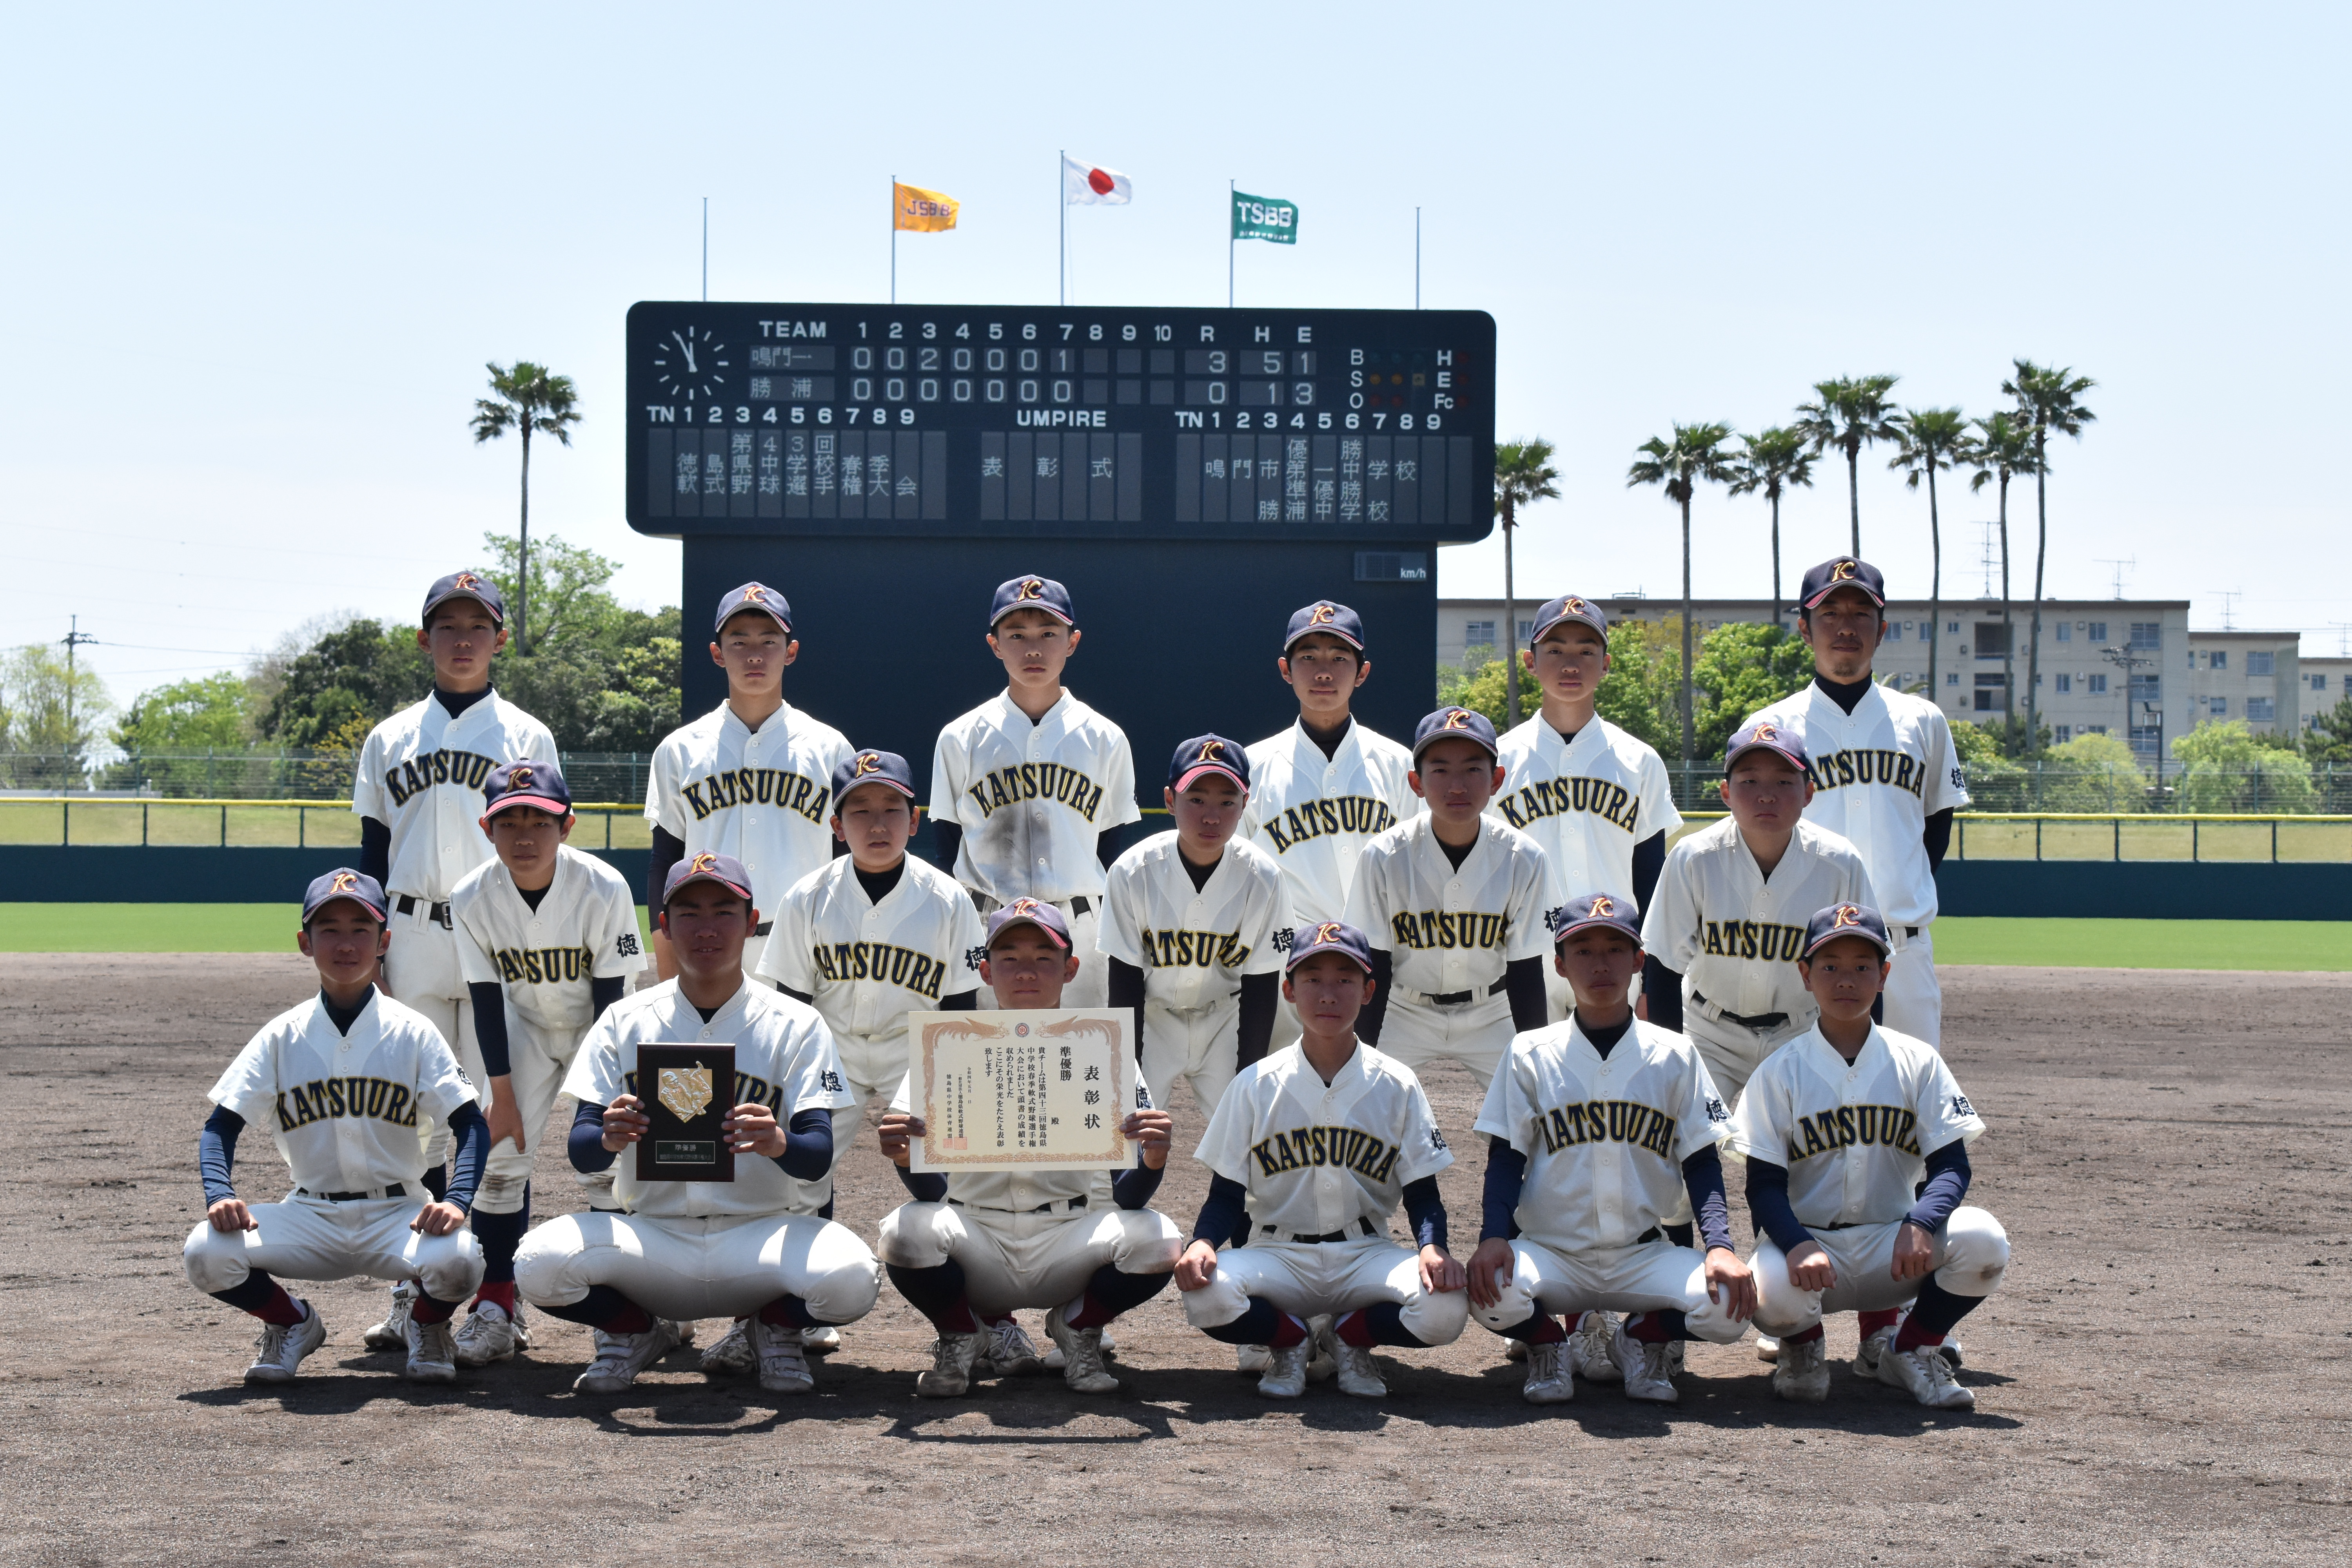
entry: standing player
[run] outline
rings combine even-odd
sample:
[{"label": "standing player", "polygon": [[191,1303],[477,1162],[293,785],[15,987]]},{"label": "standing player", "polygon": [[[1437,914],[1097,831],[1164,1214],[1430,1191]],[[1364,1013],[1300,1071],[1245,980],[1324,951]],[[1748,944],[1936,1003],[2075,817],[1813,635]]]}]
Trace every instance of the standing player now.
[{"label": "standing player", "polygon": [[1486,1088],[1516,1032],[1542,1028],[1548,1018],[1541,963],[1548,948],[1545,898],[1549,874],[1542,850],[1526,834],[1482,815],[1502,778],[1492,724],[1483,715],[1457,707],[1433,711],[1417,727],[1409,784],[1428,809],[1379,836],[1363,849],[1345,922],[1366,934],[1377,985],[1355,1027],[1359,1036],[1415,1071],[1439,1058],[1458,1060]]},{"label": "standing player", "polygon": [[[373,878],[341,868],[309,884],[298,945],[320,973],[320,994],[274,1019],[253,1037],[208,1093],[215,1108],[198,1142],[206,1213],[184,1244],[184,1268],[195,1288],[263,1321],[257,1355],[244,1375],[248,1384],[288,1383],[328,1335],[320,1314],[274,1279],[334,1279],[361,1275],[416,1280],[404,1326],[409,1380],[448,1384],[457,1375],[448,1319],[481,1280],[483,1261],[465,1219],[489,1138],[473,1090],[441,1036],[419,1015],[375,989],[386,942],[384,893]],[[298,1184],[280,1203],[247,1205],[230,1183],[236,1142],[247,1124],[263,1121]],[[446,1195],[425,1191],[419,1121],[450,1129],[457,1152]]]},{"label": "standing player", "polygon": [[1239,744],[1212,733],[1184,742],[1172,755],[1164,795],[1175,826],[1127,850],[1110,868],[1099,943],[1109,967],[1109,1005],[1134,1009],[1140,1067],[1154,1106],[1165,1107],[1176,1079],[1184,1078],[1207,1117],[1236,1072],[1265,1055],[1276,1010],[1281,959],[1276,934],[1286,925],[1287,901],[1279,868],[1263,849],[1234,838],[1250,789],[1250,763]]},{"label": "standing player", "polygon": [[[1608,1356],[1630,1399],[1676,1404],[1675,1345],[1692,1338],[1727,1344],[1741,1337],[1757,1301],[1751,1274],[1732,1248],[1719,1154],[1727,1118],[1698,1053],[1687,1039],[1633,1017],[1630,992],[1643,960],[1634,911],[1608,894],[1592,894],[1559,911],[1556,965],[1570,984],[1576,1003],[1568,1019],[1513,1040],[1509,1059],[1491,1087],[1476,1125],[1490,1140],[1481,1242],[1468,1267],[1470,1300],[1483,1325],[1529,1345],[1523,1397],[1532,1404],[1565,1403],[1574,1394],[1566,1331],[1552,1313],[1633,1312],[1612,1330]],[[1663,1222],[1685,1205],[1697,1216],[1705,1253],[1666,1239]]]},{"label": "standing player", "polygon": [[[782,909],[786,891],[833,857],[833,835],[827,824],[830,781],[853,751],[840,731],[793,708],[782,696],[782,672],[799,657],[789,604],[780,593],[754,581],[731,590],[719,602],[709,658],[726,671],[729,695],[721,705],[674,731],[657,748],[650,773],[646,815],[654,826],[647,893],[653,904],[676,865],[694,854],[711,852],[732,858],[752,877],[756,905],[765,912]],[[667,939],[657,931],[653,939],[656,966],[664,980],[677,973]],[[763,921],[744,947],[747,971],[757,963],[771,925]]]},{"label": "standing player", "polygon": [[[479,825],[488,773],[502,762],[530,760],[553,763],[558,754],[547,727],[498,694],[490,684],[492,657],[507,644],[501,596],[493,583],[464,571],[436,580],[426,595],[416,641],[434,665],[434,694],[375,725],[360,752],[353,784],[353,811],[362,818],[361,869],[388,890],[392,943],[383,963],[383,989],[425,1016],[448,1044],[470,1081],[480,1083],[485,1074],[448,900],[458,881],[492,855]],[[404,1346],[409,1293],[396,1287],[387,1318],[364,1332],[363,1342],[372,1351]],[[427,1133],[423,1179],[426,1191],[441,1194],[447,1135],[436,1124]]]},{"label": "standing player", "polygon": [[[1112,1320],[1164,1289],[1181,1242],[1176,1226],[1147,1205],[1159,1186],[1170,1150],[1171,1124],[1141,1084],[1120,1131],[1138,1145],[1138,1164],[1113,1180],[1106,1171],[1000,1171],[912,1173],[909,1140],[927,1131],[914,1104],[910,1070],[879,1126],[879,1145],[913,1199],[882,1219],[877,1245],[895,1287],[937,1330],[933,1367],[917,1377],[917,1394],[927,1398],[961,1396],[977,1375],[1011,1375],[1036,1368],[1034,1348],[1012,1319],[1017,1308],[1048,1308],[1045,1329],[1060,1352],[1066,1386],[1083,1393],[1114,1393],[1120,1385],[1104,1363],[1103,1333]],[[1002,1010],[1042,1010],[1071,1005],[1066,992],[1081,962],[1060,909],[1023,898],[991,915],[982,974]]]},{"label": "standing player", "polygon": [[644,968],[634,893],[621,873],[564,844],[574,824],[568,784],[552,763],[520,762],[504,764],[489,774],[481,825],[498,856],[458,882],[450,902],[490,1095],[490,1152],[471,1218],[487,1266],[482,1288],[455,1340],[457,1364],[476,1367],[508,1358],[529,1343],[514,1281],[514,1256],[529,1226],[534,1140],[541,1138],[562,1079],[588,1026],[626,994],[631,976]]},{"label": "standing player", "polygon": [[1862,858],[1896,945],[1883,1006],[1887,1026],[1939,1046],[1942,994],[1935,973],[1930,927],[1938,909],[1935,871],[1949,841],[1952,813],[1969,801],[1946,717],[1935,702],[1873,681],[1872,660],[1885,631],[1885,589],[1879,570],[1848,555],[1821,563],[1805,573],[1800,597],[1800,632],[1814,655],[1815,677],[1811,686],[1749,716],[1799,735],[1807,751],[1818,791],[1805,813],[1807,819],[1850,840]]},{"label": "standing player", "polygon": [[1962,1204],[1972,1175],[1966,1148],[1985,1128],[1940,1055],[1924,1042],[1872,1024],[1871,1008],[1887,974],[1892,944],[1878,911],[1850,902],[1819,910],[1809,923],[1801,970],[1819,1007],[1819,1024],[1780,1048],[1756,1073],[1731,1123],[1729,1150],[1747,1163],[1748,1203],[1761,1235],[1754,1255],[1759,1328],[1781,1336],[1774,1391],[1791,1401],[1822,1402],[1829,1388],[1822,1319],[1826,1312],[1857,1311],[1862,1340],[1854,1372],[1909,1391],[1922,1405],[1972,1410],[1975,1395],[1955,1381],[1947,1335],[2000,1284],[2011,1254],[2006,1232],[1988,1211]]},{"label": "standing player", "polygon": [[[1548,602],[1536,613],[1528,650],[1519,656],[1541,693],[1539,711],[1501,738],[1498,760],[1505,775],[1487,812],[1533,838],[1542,847],[1550,873],[1548,910],[1598,891],[1647,910],[1664,858],[1667,838],[1682,825],[1665,764],[1654,749],[1596,714],[1596,699],[1610,665],[1607,616],[1590,601],[1570,594]],[[1552,1022],[1565,1016],[1572,999],[1565,982],[1549,970],[1545,976]]]},{"label": "standing player", "polygon": [[650,1123],[639,1109],[638,1047],[650,1043],[725,1043],[735,1047],[735,1080],[721,1132],[737,1156],[730,1182],[639,1181],[633,1155],[623,1159],[614,1191],[629,1212],[563,1215],[526,1238],[515,1265],[521,1293],[543,1310],[596,1330],[596,1358],[573,1385],[590,1394],[624,1393],[648,1364],[691,1337],[693,1319],[744,1317],[762,1389],[791,1395],[814,1388],[801,1343],[803,1331],[860,1319],[878,1298],[879,1267],[853,1231],[806,1210],[801,1184],[823,1180],[832,1166],[832,1111],[848,1101],[824,1024],[809,1006],[745,980],[741,950],[759,916],[746,872],[731,857],[701,851],[672,870],[660,911],[679,970],[677,978],[626,997],[591,1027],[562,1088],[580,1103],[568,1145],[572,1164],[584,1170],[606,1167],[640,1140]]}]

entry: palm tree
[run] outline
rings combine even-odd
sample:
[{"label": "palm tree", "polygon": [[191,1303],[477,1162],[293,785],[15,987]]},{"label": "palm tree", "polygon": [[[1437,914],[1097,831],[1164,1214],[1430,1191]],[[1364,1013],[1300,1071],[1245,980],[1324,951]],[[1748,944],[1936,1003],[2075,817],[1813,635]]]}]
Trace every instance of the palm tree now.
[{"label": "palm tree", "polygon": [[1667,498],[1679,505],[1682,523],[1682,661],[1679,697],[1685,781],[1695,760],[1693,699],[1692,556],[1690,518],[1692,500],[1697,482],[1728,482],[1734,474],[1731,456],[1721,449],[1734,436],[1729,426],[1720,423],[1675,425],[1671,441],[1653,437],[1637,449],[1644,455],[1629,468],[1627,485],[1663,484]]},{"label": "palm tree", "polygon": [[530,563],[528,492],[531,435],[551,435],[568,447],[571,441],[568,426],[579,422],[574,384],[570,377],[551,374],[541,365],[520,360],[508,368],[487,363],[494,397],[478,399],[471,425],[478,445],[514,429],[520,432],[521,446],[520,546],[518,568],[514,644],[518,658],[527,654],[527,603]]},{"label": "palm tree", "polygon": [[2014,360],[2015,376],[2002,384],[2002,394],[2014,397],[2032,436],[2037,496],[2037,549],[2033,606],[2030,626],[2027,743],[2029,754],[2037,753],[2038,669],[2040,616],[2043,598],[2047,533],[2046,497],[2047,437],[2053,431],[2079,439],[2084,426],[2097,416],[2079,401],[2081,395],[2097,384],[2090,377],[2074,375],[2070,367],[2041,367],[2025,359]]},{"label": "palm tree", "polygon": [[1864,445],[1898,437],[1901,417],[1887,397],[1899,376],[1881,374],[1858,377],[1843,377],[1814,384],[1816,401],[1798,405],[1796,428],[1819,454],[1834,446],[1844,453],[1849,465],[1849,486],[1852,529],[1851,553],[1860,558],[1858,489],[1858,453]]},{"label": "palm tree", "polygon": [[2004,653],[2004,742],[2013,740],[2014,703],[2013,654],[2007,516],[2007,496],[2011,479],[2033,473],[2035,459],[2030,430],[2016,416],[2000,411],[1972,422],[1977,433],[1957,455],[1958,461],[1975,469],[1969,483],[1972,493],[1990,482],[1998,481]]},{"label": "palm tree", "polygon": [[1941,704],[1937,679],[1940,625],[1940,528],[1936,480],[1937,469],[1948,469],[1963,460],[1969,439],[1967,420],[1958,407],[1906,410],[1896,456],[1890,460],[1889,468],[1906,472],[1907,486],[1917,489],[1924,476],[1930,506],[1931,539],[1931,617],[1928,624],[1930,642],[1927,680],[1929,700]]},{"label": "palm tree", "polygon": [[1503,529],[1506,576],[1505,660],[1507,672],[1507,727],[1516,727],[1519,721],[1519,658],[1517,649],[1513,548],[1517,509],[1541,500],[1559,498],[1558,475],[1550,461],[1556,451],[1552,443],[1538,437],[1523,441],[1498,443],[1496,447],[1494,507]]},{"label": "palm tree", "polygon": [[1813,456],[1804,434],[1790,427],[1773,427],[1743,438],[1745,451],[1732,465],[1728,491],[1734,497],[1761,490],[1771,505],[1772,616],[1776,628],[1782,626],[1780,522],[1780,506],[1785,488],[1793,484],[1811,488]]}]

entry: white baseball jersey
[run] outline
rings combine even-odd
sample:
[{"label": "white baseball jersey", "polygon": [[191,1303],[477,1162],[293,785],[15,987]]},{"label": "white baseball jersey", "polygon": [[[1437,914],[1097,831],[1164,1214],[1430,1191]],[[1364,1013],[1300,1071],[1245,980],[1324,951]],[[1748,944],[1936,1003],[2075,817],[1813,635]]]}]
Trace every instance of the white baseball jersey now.
[{"label": "white baseball jersey", "polygon": [[268,1131],[299,1186],[313,1192],[349,1192],[402,1184],[415,1192],[425,1168],[424,1135],[478,1096],[439,1033],[424,1017],[377,989],[346,1034],[339,1033],[317,995],[271,1020],[251,1038],[208,1092],[209,1100]]},{"label": "white baseball jersey", "polygon": [[956,866],[958,880],[1003,904],[1024,896],[1056,904],[1079,897],[1099,898],[1107,883],[1096,840],[1106,830],[1140,820],[1131,752],[1124,731],[1066,691],[1035,724],[1003,693],[950,721],[938,738],[931,778],[933,821],[959,825],[963,834]]},{"label": "white baseball jersey", "polygon": [[1643,923],[1643,950],[1685,977],[1685,998],[1697,994],[1732,1013],[1752,1017],[1781,1011],[1801,1028],[1817,1014],[1817,1005],[1801,984],[1797,967],[1811,915],[1837,903],[1873,904],[1872,885],[1860,856],[1843,838],[1806,820],[1798,821],[1790,843],[1768,881],[1733,819],[1727,818],[1684,837],[1672,847]]},{"label": "white baseball jersey", "polygon": [[938,1008],[944,997],[977,988],[985,929],[968,892],[942,871],[908,855],[898,883],[877,905],[868,899],[846,855],[803,879],[786,894],[758,972],[761,977],[809,995],[842,1049],[845,1037],[872,1047],[905,1048],[907,1013]]},{"label": "white baseball jersey", "polygon": [[1406,779],[1413,765],[1408,749],[1353,721],[1328,759],[1300,724],[1247,747],[1253,784],[1244,804],[1242,834],[1273,855],[1288,888],[1291,927],[1344,919],[1360,855],[1371,838],[1424,810]]},{"label": "white baseball jersey", "polygon": [[1927,816],[1970,804],[1947,718],[1932,702],[1874,683],[1849,716],[1816,683],[1749,716],[1748,722],[1772,721],[1803,737],[1817,793],[1803,817],[1846,838],[1863,857],[1889,926],[1926,925],[1937,914],[1937,891],[1922,838]]},{"label": "white baseball jersey", "polygon": [[1238,1075],[1220,1101],[1193,1157],[1215,1173],[1245,1186],[1251,1219],[1288,1234],[1320,1235],[1345,1230],[1366,1219],[1381,1233],[1402,1202],[1403,1186],[1445,1169],[1454,1160],[1414,1073],[1373,1047],[1361,1043],[1328,1085],[1297,1046],[1274,1052]]},{"label": "white baseball jersey", "polygon": [[353,781],[353,812],[387,824],[391,837],[386,892],[441,903],[473,868],[494,857],[479,822],[485,805],[483,787],[492,768],[526,758],[556,763],[558,752],[548,727],[492,690],[453,718],[434,696],[386,718],[371,731],[362,749]]},{"label": "white baseball jersey", "polygon": [[1727,1137],[1728,1116],[1696,1047],[1684,1037],[1635,1020],[1604,1060],[1571,1018],[1516,1037],[1506,1062],[1491,1084],[1474,1130],[1508,1142],[1527,1157],[1526,1177],[1515,1219],[1525,1237],[1562,1253],[1623,1246],[1689,1210],[1682,1163]]},{"label": "white baseball jersey", "polygon": [[1543,848],[1552,877],[1547,909],[1594,892],[1633,900],[1633,853],[1635,846],[1662,832],[1672,835],[1684,822],[1673,801],[1669,773],[1657,751],[1597,715],[1568,742],[1538,713],[1500,737],[1498,760],[1506,779],[1487,807],[1488,816],[1527,834]]},{"label": "white baseball jersey", "polygon": [[1926,1155],[1958,1140],[1973,1142],[1986,1129],[1938,1052],[1922,1040],[1874,1026],[1852,1064],[1812,1028],[1772,1053],[1751,1078],[1729,1129],[1728,1152],[1743,1161],[1750,1156],[1788,1168],[1790,1201],[1800,1221],[1809,1226],[1892,1223],[1909,1213],[1925,1175]]},{"label": "white baseball jersey", "polygon": [[1271,856],[1244,839],[1229,841],[1210,876],[1197,892],[1181,859],[1177,835],[1173,830],[1154,836],[1120,855],[1109,869],[1098,951],[1144,971],[1148,999],[1166,1007],[1182,1009],[1214,1002],[1237,993],[1244,975],[1279,973],[1283,963],[1275,934],[1289,926],[1288,903],[1281,872]]},{"label": "white baseball jersey", "polygon": [[514,1012],[549,1034],[577,1033],[594,1020],[591,979],[628,975],[644,968],[635,893],[625,878],[600,859],[562,846],[558,850],[555,876],[534,910],[523,899],[506,867],[495,858],[470,873],[450,894],[461,973],[467,984],[499,984]]},{"label": "white baseball jersey", "polygon": [[1365,933],[1371,946],[1392,954],[1391,984],[1397,991],[1443,994],[1470,991],[1483,994],[1503,978],[1508,962],[1549,956],[1551,938],[1546,921],[1549,873],[1543,852],[1530,837],[1492,819],[1482,820],[1477,839],[1457,871],[1436,839],[1431,819],[1424,812],[1376,837],[1363,850],[1344,920]]},{"label": "white baseball jersey", "polygon": [[725,703],[671,732],[657,748],[649,777],[646,817],[683,842],[688,857],[708,850],[731,856],[745,867],[762,922],[771,921],[791,887],[832,858],[830,783],[835,768],[854,753],[841,732],[784,703],[754,732]]},{"label": "white baseball jersey", "polygon": [[[637,1083],[637,1048],[644,1044],[733,1044],[737,1077],[730,1104],[762,1102],[782,1125],[803,1110],[840,1110],[853,1105],[829,1032],[813,1008],[772,990],[746,983],[706,1022],[673,980],[627,996],[604,1012],[583,1040],[562,1088],[580,1102],[608,1106],[623,1092],[650,1100],[650,1089]],[[815,1212],[829,1193],[830,1176],[806,1184],[789,1175],[770,1156],[737,1153],[732,1184],[636,1180],[636,1144],[615,1154],[614,1195],[630,1212],[659,1217],[684,1218]]]},{"label": "white baseball jersey", "polygon": [[[947,1172],[948,1197],[953,1202],[975,1212],[1027,1214],[1047,1204],[1062,1204],[1081,1196],[1087,1198],[1089,1211],[1107,1211],[1114,1206],[1112,1185],[1115,1173],[1108,1170],[991,1170]],[[914,1110],[910,1071],[902,1079],[887,1109],[904,1114]],[[1150,1092],[1138,1074],[1135,1082],[1134,1110],[1154,1110]]]}]

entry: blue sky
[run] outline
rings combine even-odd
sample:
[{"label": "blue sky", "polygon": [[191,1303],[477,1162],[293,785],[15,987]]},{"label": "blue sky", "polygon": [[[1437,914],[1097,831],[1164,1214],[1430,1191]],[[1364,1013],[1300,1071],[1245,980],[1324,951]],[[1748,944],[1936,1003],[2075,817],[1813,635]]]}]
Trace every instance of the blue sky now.
[{"label": "blue sky", "polygon": [[[1192,5],[1180,7],[671,5],[491,13],[489,8],[55,7],[13,16],[0,101],[6,224],[0,239],[0,535],[20,588],[0,606],[0,645],[57,638],[75,613],[117,695],[219,667],[330,611],[408,617],[432,575],[478,560],[480,532],[513,524],[515,452],[467,433],[484,360],[535,357],[577,378],[586,416],[572,447],[535,463],[534,522],[620,558],[631,602],[675,599],[677,552],[622,522],[621,322],[633,300],[694,296],[707,194],[714,299],[878,300],[887,287],[887,184],[893,174],[961,199],[961,229],[901,242],[902,300],[1051,301],[1061,147],[1132,175],[1135,205],[1070,215],[1078,302],[1222,303],[1225,181],[1301,205],[1301,243],[1241,248],[1244,303],[1409,306],[1413,207],[1423,207],[1425,304],[1489,310],[1501,326],[1501,432],[1558,441],[1563,498],[1529,513],[1518,563],[1523,595],[1675,588],[1672,509],[1622,482],[1634,447],[1676,420],[1778,423],[1822,376],[1894,371],[1904,401],[1990,411],[2014,354],[2094,375],[2098,424],[2059,453],[2052,496],[2052,591],[2104,595],[2113,557],[2134,557],[2127,593],[2191,599],[2195,623],[2284,626],[2331,654],[2352,608],[2340,488],[2347,135],[2345,13],[2323,6],[1434,6]],[[1865,454],[1863,541],[1899,593],[1926,585],[1926,502]],[[1765,591],[1764,508],[1705,493],[1696,517],[1700,593]],[[1784,512],[1790,571],[1844,547],[1844,475],[1832,465]],[[1946,491],[1946,591],[1976,593],[1982,498]],[[1444,593],[1498,591],[1501,552],[1494,542],[1442,552]]]}]

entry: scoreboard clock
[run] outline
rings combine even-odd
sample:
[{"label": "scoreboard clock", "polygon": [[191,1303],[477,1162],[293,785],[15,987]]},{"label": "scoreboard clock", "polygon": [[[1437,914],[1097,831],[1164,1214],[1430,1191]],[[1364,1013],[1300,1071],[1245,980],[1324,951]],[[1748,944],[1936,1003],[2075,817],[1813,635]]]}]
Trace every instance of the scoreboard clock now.
[{"label": "scoreboard clock", "polygon": [[641,533],[668,537],[730,536],[1405,542],[1467,542],[1492,529],[1496,325],[1486,312],[639,302],[627,316],[627,521]]}]

